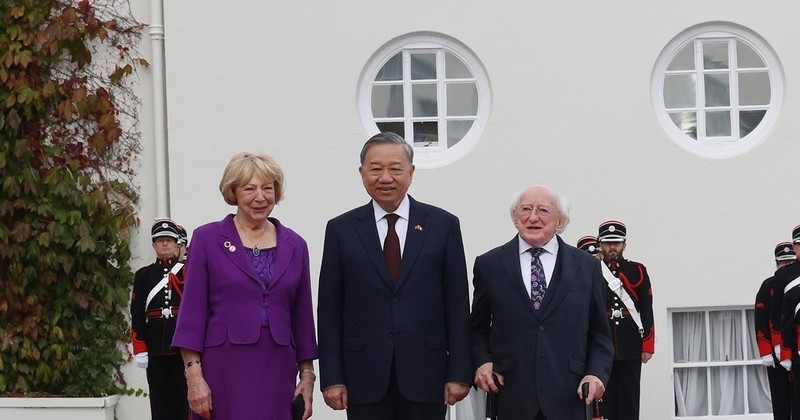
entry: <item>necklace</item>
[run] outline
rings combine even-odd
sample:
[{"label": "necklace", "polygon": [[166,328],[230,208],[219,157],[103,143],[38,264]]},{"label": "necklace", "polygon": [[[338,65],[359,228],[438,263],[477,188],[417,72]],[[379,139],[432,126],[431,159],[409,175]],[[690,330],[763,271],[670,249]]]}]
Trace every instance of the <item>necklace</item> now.
[{"label": "necklace", "polygon": [[[257,257],[260,253],[260,249],[258,248],[257,241],[253,239],[253,237],[249,235],[249,234],[245,228],[241,226],[235,217],[234,216],[234,221],[237,226],[253,244],[252,251],[253,256]],[[262,234],[263,236],[263,232],[262,230]]]}]

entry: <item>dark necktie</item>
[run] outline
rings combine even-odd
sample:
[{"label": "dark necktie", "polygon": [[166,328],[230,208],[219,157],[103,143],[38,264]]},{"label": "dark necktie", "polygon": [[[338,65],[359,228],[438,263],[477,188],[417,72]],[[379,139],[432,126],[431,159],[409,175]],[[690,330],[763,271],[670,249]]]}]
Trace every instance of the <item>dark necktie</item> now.
[{"label": "dark necktie", "polygon": [[541,306],[547,285],[546,284],[546,279],[543,267],[539,257],[544,252],[544,248],[532,248],[528,250],[532,254],[531,265],[531,300],[535,310],[539,310]]},{"label": "dark necktie", "polygon": [[398,280],[401,264],[401,256],[399,240],[395,227],[396,222],[400,217],[396,214],[391,213],[384,216],[388,223],[388,229],[383,248],[384,256],[386,260],[392,282],[394,283]]}]

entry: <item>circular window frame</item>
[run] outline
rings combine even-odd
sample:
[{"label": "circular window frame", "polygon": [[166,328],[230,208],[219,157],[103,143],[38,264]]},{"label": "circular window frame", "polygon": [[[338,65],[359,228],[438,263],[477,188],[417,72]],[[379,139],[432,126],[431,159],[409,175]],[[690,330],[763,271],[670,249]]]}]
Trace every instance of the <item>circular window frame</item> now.
[{"label": "circular window frame", "polygon": [[414,147],[414,165],[419,168],[437,168],[451,164],[461,159],[476,147],[485,129],[489,118],[491,99],[491,91],[488,75],[482,63],[470,49],[452,37],[440,33],[426,32],[415,32],[398,36],[377,49],[366,63],[359,79],[356,102],[363,127],[368,137],[381,131],[374,121],[371,104],[372,86],[376,76],[385,63],[397,54],[406,49],[442,49],[456,56],[471,72],[476,82],[478,98],[478,104],[474,122],[464,137],[459,140],[457,144],[444,150],[438,149],[430,150]]},{"label": "circular window frame", "polygon": [[[723,159],[742,155],[757,147],[767,139],[776,125],[784,100],[785,79],[782,65],[775,51],[761,36],[742,26],[728,22],[709,22],[696,25],[685,30],[673,38],[664,48],[655,62],[651,76],[651,102],[657,118],[668,137],[682,149],[695,155],[706,158]],[[770,85],[770,100],[764,117],[755,129],[737,141],[714,143],[698,141],[687,135],[678,128],[669,116],[664,103],[663,87],[667,68],[682,48],[698,39],[720,37],[735,38],[751,47],[764,62],[769,75]]]}]

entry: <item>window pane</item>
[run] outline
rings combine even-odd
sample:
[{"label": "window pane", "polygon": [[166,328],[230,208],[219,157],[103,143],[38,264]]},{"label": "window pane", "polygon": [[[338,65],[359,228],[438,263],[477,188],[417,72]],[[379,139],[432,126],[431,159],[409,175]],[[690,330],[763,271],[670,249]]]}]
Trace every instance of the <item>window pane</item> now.
[{"label": "window pane", "polygon": [[373,118],[385,118],[404,117],[403,90],[401,85],[378,85],[373,87],[371,103]]},{"label": "window pane", "polygon": [[447,121],[447,144],[448,148],[453,146],[456,144],[465,136],[472,126],[473,122],[472,120],[468,120],[464,121]]},{"label": "window pane", "polygon": [[739,73],[738,77],[739,81],[739,99],[740,105],[765,105],[769,104],[771,96],[769,74],[766,72],[756,72],[754,73]]},{"label": "window pane", "polygon": [[478,95],[476,83],[451,83],[447,85],[447,116],[476,116],[478,107]]},{"label": "window pane", "polygon": [[766,113],[766,110],[755,110],[751,111],[740,111],[739,115],[740,123],[740,138],[743,138],[749,134],[760,124]]},{"label": "window pane", "polygon": [[383,81],[402,80],[402,53],[397,53],[384,64],[378,72],[375,78],[376,81]]},{"label": "window pane", "polygon": [[672,120],[677,127],[688,136],[696,140],[697,138],[697,121],[695,112],[683,112],[679,113],[670,113],[669,115]]},{"label": "window pane", "polygon": [[445,71],[447,79],[461,78],[474,78],[471,72],[463,62],[458,57],[448,51],[445,56]]},{"label": "window pane", "polygon": [[708,414],[707,385],[707,380],[706,376],[707,368],[687,368],[685,369],[676,369],[674,374],[675,406],[675,413],[677,417],[696,416],[703,416]]},{"label": "window pane", "polygon": [[771,413],[772,411],[768,381],[766,371],[763,366],[760,365],[746,366],[749,413]]},{"label": "window pane", "polygon": [[724,136],[726,137],[731,135],[731,126],[730,111],[710,111],[706,113],[706,137],[719,137]]},{"label": "window pane", "polygon": [[436,68],[436,54],[432,53],[411,53],[411,80],[432,79],[436,79],[437,75]]},{"label": "window pane", "polygon": [[741,41],[737,41],[737,63],[739,68],[762,68],[766,67],[763,61],[759,55],[749,46]]},{"label": "window pane", "polygon": [[704,76],[705,84],[705,99],[707,107],[722,106],[730,106],[730,90],[729,77],[727,73],[723,74],[708,74]]},{"label": "window pane", "polygon": [[380,131],[383,132],[387,131],[389,132],[393,132],[405,138],[405,131],[403,122],[375,122]]},{"label": "window pane", "polygon": [[437,90],[435,84],[414,84],[412,87],[412,93],[413,117],[434,117],[438,115],[437,110]]},{"label": "window pane", "polygon": [[724,367],[712,367],[710,371],[711,377],[712,415],[740,415],[744,413],[743,367],[739,366],[733,367],[726,366]]},{"label": "window pane", "polygon": [[728,42],[703,42],[703,57],[704,69],[725,69],[729,68],[728,61]]},{"label": "window pane", "polygon": [[673,325],[674,329],[673,344],[674,361],[677,363],[702,361],[706,361],[706,340],[704,316],[704,312],[681,312],[673,314]]},{"label": "window pane", "polygon": [[712,361],[744,361],[742,343],[744,336],[742,329],[742,311],[727,310],[725,311],[710,311],[709,316],[711,335],[710,355]]},{"label": "window pane", "polygon": [[747,329],[747,342],[745,346],[746,353],[745,360],[751,360],[760,359],[760,355],[758,351],[756,336],[754,327],[755,323],[754,316],[755,312],[752,308],[745,311],[746,317],[746,325],[750,326],[752,327]]},{"label": "window pane", "polygon": [[681,108],[692,108],[696,106],[695,75],[665,75],[663,94],[666,109]]},{"label": "window pane", "polygon": [[414,136],[414,147],[438,147],[438,123],[434,122],[413,122]]},{"label": "window pane", "polygon": [[668,71],[685,70],[695,70],[694,57],[694,43],[689,43],[676,55],[670,63],[667,69]]}]

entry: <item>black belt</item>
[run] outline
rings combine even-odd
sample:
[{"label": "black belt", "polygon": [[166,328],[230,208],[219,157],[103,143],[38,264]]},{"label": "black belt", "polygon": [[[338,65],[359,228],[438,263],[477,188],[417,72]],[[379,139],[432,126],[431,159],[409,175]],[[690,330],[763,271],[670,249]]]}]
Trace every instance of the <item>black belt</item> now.
[{"label": "black belt", "polygon": [[172,307],[152,309],[148,310],[146,314],[148,319],[154,319],[163,318],[168,319],[177,316],[180,307]]},{"label": "black belt", "polygon": [[612,319],[626,318],[630,317],[630,313],[628,309],[622,308],[624,309],[607,310],[606,313],[609,318]]}]

